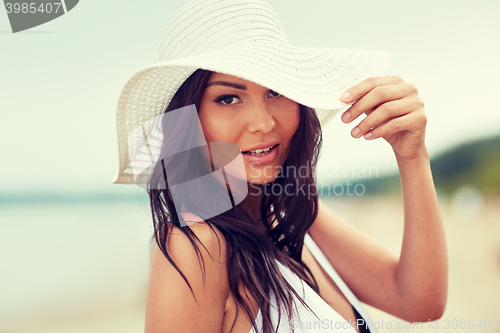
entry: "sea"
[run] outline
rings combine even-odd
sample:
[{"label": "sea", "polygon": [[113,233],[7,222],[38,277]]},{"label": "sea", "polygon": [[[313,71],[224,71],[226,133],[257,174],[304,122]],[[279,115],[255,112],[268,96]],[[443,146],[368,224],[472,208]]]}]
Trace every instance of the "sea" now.
[{"label": "sea", "polygon": [[152,244],[153,226],[147,197],[145,193],[123,196],[100,194],[68,195],[60,194],[0,195],[0,332],[99,332],[106,326],[108,332],[143,331],[143,311],[149,271],[150,249]]}]

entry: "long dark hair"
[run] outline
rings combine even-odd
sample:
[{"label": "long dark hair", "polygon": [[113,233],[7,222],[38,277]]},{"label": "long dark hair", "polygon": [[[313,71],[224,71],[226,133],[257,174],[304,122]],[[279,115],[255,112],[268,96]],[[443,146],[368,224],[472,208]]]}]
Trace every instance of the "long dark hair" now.
[{"label": "long dark hair", "polygon": [[[230,290],[236,305],[236,318],[241,305],[251,320],[252,316],[251,308],[240,293],[241,283],[251,293],[260,308],[263,322],[263,333],[270,333],[274,331],[270,310],[271,305],[270,292],[274,293],[279,311],[283,304],[290,322],[292,318],[294,295],[305,306],[310,308],[280,273],[277,260],[294,272],[319,294],[319,288],[311,271],[302,260],[302,252],[305,234],[316,218],[318,207],[318,201],[314,173],[322,142],[321,127],[314,109],[300,105],[300,123],[291,143],[291,149],[278,177],[272,182],[263,185],[260,218],[257,222],[239,205],[217,216],[204,220],[216,234],[213,225],[224,235],[227,246],[227,265]],[[164,255],[185,280],[195,297],[189,282],[167,252],[167,236],[172,228],[177,227],[189,238],[198,255],[200,252],[194,238],[198,239],[189,226],[181,227],[168,184],[162,188],[157,186],[161,177],[162,167],[159,160],[154,169],[148,189],[155,231],[154,235],[156,242]],[[198,110],[208,80],[212,72],[198,68],[183,84],[172,99],[165,112],[171,111],[194,104]],[[293,189],[293,195],[276,195],[270,189],[275,184],[279,184],[279,188]],[[175,133],[175,129],[166,129],[169,133],[164,132],[165,137],[176,138],[189,136],[189,133]],[[175,161],[179,170],[185,169],[189,160]],[[267,219],[273,214],[278,223],[273,229]],[[301,170],[300,176],[286,170]],[[256,331],[261,331],[252,320],[252,325]],[[307,171],[304,176],[304,166]]]}]

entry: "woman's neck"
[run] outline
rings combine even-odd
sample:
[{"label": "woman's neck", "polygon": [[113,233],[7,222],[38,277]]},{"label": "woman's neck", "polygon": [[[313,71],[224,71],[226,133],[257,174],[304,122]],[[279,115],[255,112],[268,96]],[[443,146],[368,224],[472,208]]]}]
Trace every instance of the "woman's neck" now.
[{"label": "woman's neck", "polygon": [[260,217],[261,206],[261,202],[263,190],[263,185],[254,184],[248,183],[248,193],[244,200],[243,200],[240,205],[253,219],[258,220]]},{"label": "woman's neck", "polygon": [[[262,201],[262,196],[264,192],[264,186],[266,185],[252,184],[248,183],[248,193],[246,197],[240,204],[240,205],[254,220],[258,222],[260,226],[264,227],[264,224],[260,221],[261,217]],[[270,224],[274,217],[273,213],[268,220],[268,224]],[[275,222],[271,228],[273,228],[276,223],[276,220]]]}]

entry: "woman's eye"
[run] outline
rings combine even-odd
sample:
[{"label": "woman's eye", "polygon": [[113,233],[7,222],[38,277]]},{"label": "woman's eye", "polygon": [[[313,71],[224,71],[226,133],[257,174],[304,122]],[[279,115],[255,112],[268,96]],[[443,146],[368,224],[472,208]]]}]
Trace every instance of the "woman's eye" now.
[{"label": "woman's eye", "polygon": [[270,90],[269,93],[269,95],[273,97],[277,97],[281,95],[280,94],[272,90]]},{"label": "woman's eye", "polygon": [[219,103],[226,105],[236,104],[238,101],[238,97],[235,95],[225,95],[227,96],[222,96],[217,99],[216,102]]}]

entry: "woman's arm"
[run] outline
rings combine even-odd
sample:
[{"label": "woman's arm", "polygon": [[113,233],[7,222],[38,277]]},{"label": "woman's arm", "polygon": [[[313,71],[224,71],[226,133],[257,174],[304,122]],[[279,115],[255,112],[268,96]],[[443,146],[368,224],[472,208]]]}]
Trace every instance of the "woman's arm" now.
[{"label": "woman's arm", "polygon": [[343,122],[350,122],[363,113],[368,115],[351,133],[356,138],[363,136],[369,140],[382,137],[391,144],[396,156],[401,178],[404,207],[404,230],[402,250],[399,258],[358,229],[343,221],[322,203],[320,203],[318,217],[308,232],[348,285],[361,301],[408,321],[425,321],[439,319],[444,312],[447,296],[447,252],[443,225],[432,177],[429,160],[424,141],[426,118],[422,102],[413,86],[407,84],[397,77],[367,79],[350,90],[350,98],[344,95],[344,102],[359,100],[342,116]]},{"label": "woman's arm", "polygon": [[404,225],[403,244],[396,277],[399,291],[407,299],[413,300],[410,310],[417,318],[436,319],[441,317],[445,308],[447,297],[448,271],[448,264],[445,234],[431,172],[427,151],[426,150],[413,160],[407,160],[396,154],[401,179],[404,208]]}]

